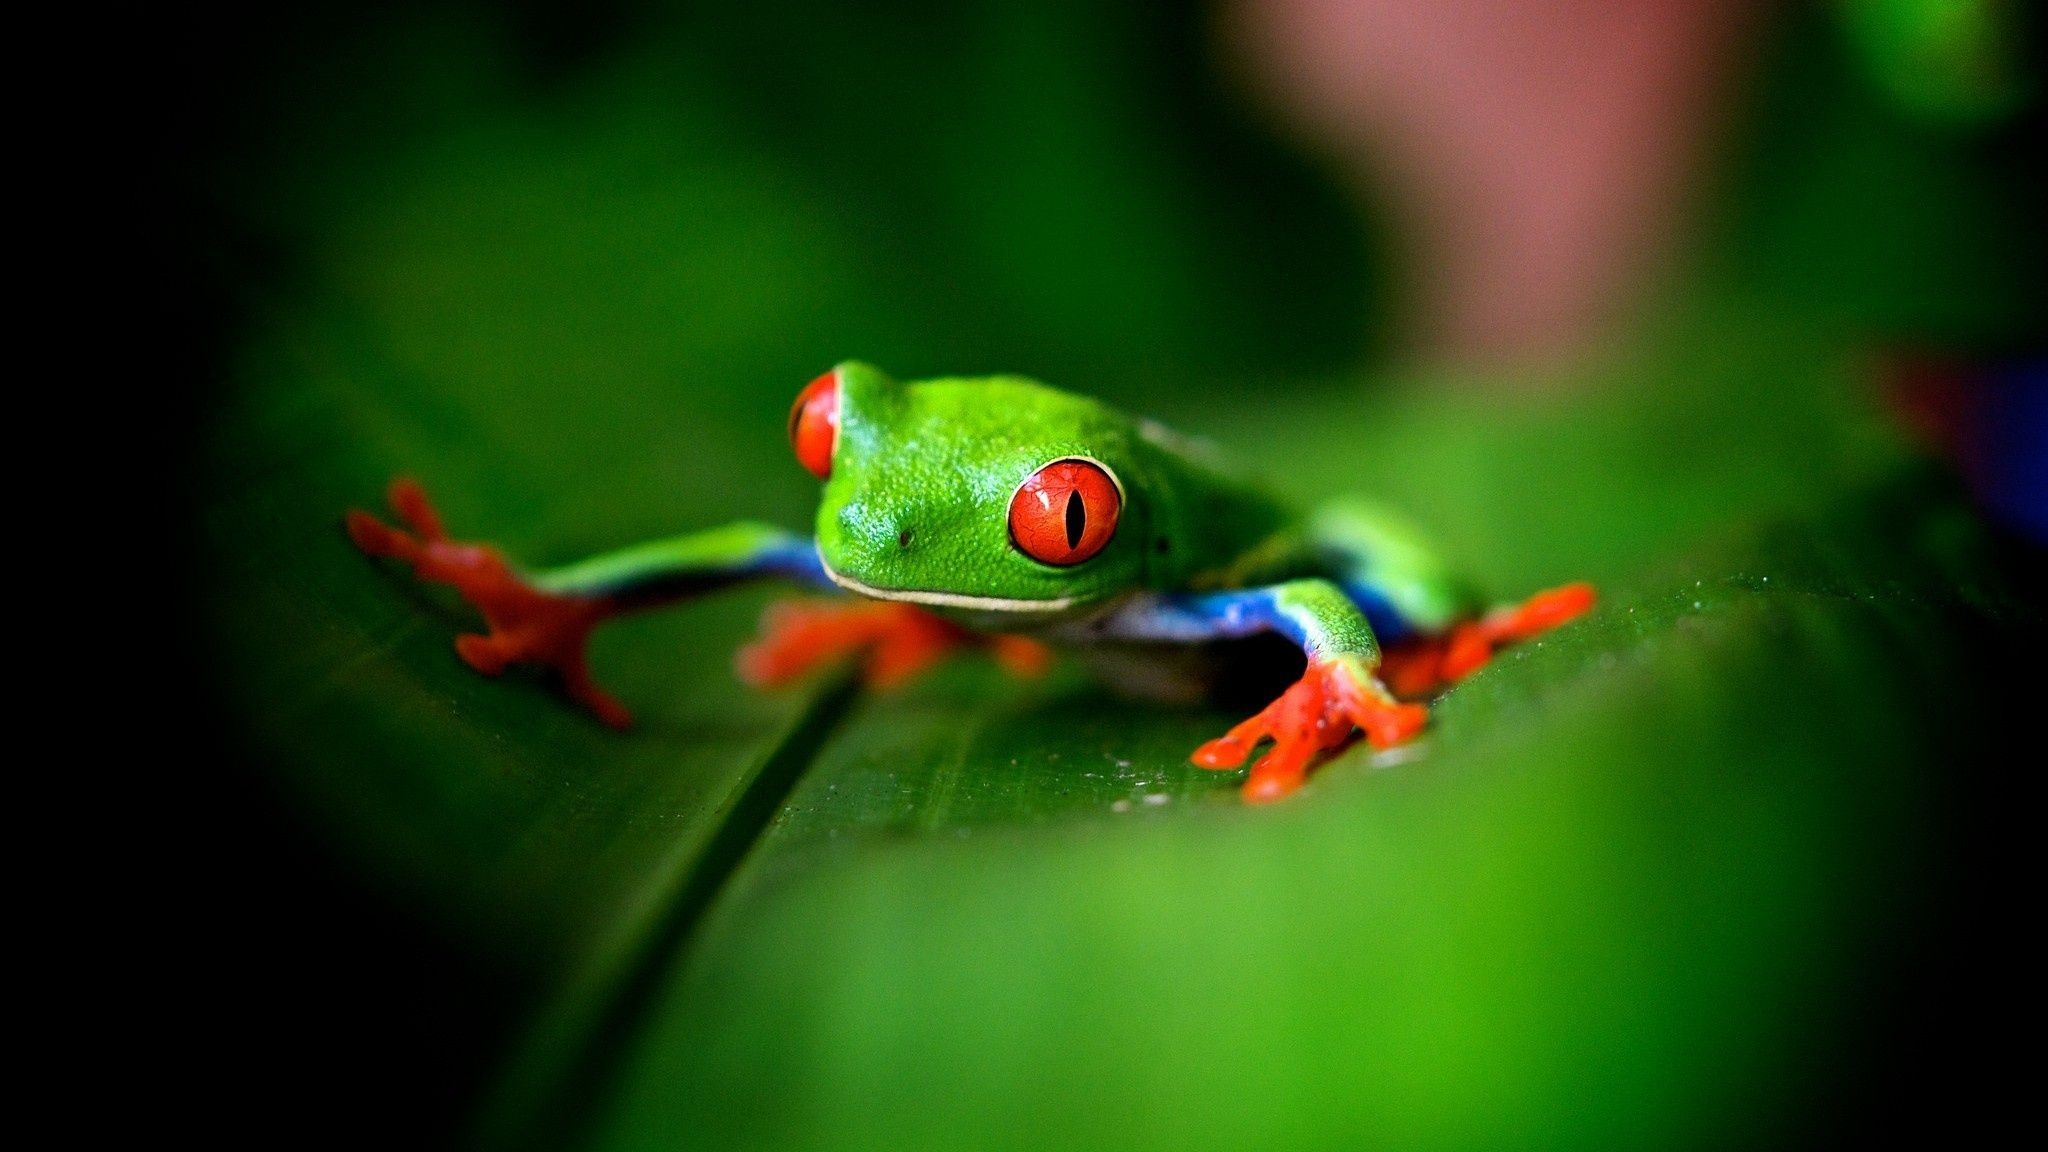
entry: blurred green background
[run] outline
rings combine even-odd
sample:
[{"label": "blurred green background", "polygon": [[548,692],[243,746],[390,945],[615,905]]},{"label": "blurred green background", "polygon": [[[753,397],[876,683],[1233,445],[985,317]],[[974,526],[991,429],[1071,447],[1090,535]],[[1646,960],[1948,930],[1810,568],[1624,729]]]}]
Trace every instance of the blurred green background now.
[{"label": "blurred green background", "polygon": [[[2037,350],[2042,329],[2041,182],[2026,166],[2027,58],[1927,82],[1878,4],[1756,17],[1745,25],[1670,235],[1606,335],[1565,357],[1457,357],[1416,349],[1415,228],[1288,122],[1234,58],[1227,14],[1201,6],[896,2],[861,5],[317,5],[285,14],[201,13],[170,154],[204,375],[189,467],[190,571],[219,771],[198,786],[218,827],[198,988],[247,1103],[221,1106],[224,1135],[489,1147],[1450,1147],[1806,1143],[1996,1107],[2011,1071],[1969,1045],[2001,1002],[2002,875],[1984,855],[2013,818],[1998,802],[2042,624],[2038,556],[1987,528],[1883,408],[1879,368],[1890,349]],[[1121,702],[1072,668],[1020,685],[970,658],[899,694],[872,697],[831,676],[784,695],[748,694],[729,670],[770,590],[744,591],[614,627],[597,642],[597,668],[642,720],[624,737],[587,722],[530,677],[474,678],[449,653],[460,608],[353,554],[337,524],[401,471],[424,479],[454,528],[538,564],[743,517],[806,525],[816,490],[784,443],[783,412],[804,380],[850,356],[915,376],[1020,371],[1229,444],[1299,498],[1364,491],[1403,508],[1503,596],[1581,577],[1602,585],[1601,611],[1449,694],[1419,758],[1345,754],[1289,805],[1255,812],[1183,757],[1237,714]]]}]

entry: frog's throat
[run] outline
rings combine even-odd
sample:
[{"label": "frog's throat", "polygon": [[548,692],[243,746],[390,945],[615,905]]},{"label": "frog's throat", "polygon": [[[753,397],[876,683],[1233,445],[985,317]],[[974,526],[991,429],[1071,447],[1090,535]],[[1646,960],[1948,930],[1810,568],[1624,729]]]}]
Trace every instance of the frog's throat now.
[{"label": "frog's throat", "polygon": [[1072,596],[1049,599],[1027,599],[988,597],[925,590],[877,588],[839,573],[820,557],[820,565],[826,575],[837,585],[851,592],[874,599],[986,611],[1027,614],[1064,612],[1072,608],[1078,600]]}]

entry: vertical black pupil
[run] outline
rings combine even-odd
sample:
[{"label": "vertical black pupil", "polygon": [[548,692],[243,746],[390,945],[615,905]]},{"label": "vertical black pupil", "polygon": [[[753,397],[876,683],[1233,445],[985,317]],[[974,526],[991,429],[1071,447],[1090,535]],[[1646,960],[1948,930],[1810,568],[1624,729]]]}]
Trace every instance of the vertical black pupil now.
[{"label": "vertical black pupil", "polygon": [[1077,492],[1070,492],[1064,515],[1067,540],[1070,549],[1077,548],[1086,528],[1086,515],[1084,503]]}]

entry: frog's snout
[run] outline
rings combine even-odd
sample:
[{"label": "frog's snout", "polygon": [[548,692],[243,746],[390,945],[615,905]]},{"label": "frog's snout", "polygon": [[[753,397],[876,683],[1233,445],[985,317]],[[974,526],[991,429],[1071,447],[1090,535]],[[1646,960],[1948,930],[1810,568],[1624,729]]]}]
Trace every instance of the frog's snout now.
[{"label": "frog's snout", "polygon": [[863,502],[850,504],[840,512],[838,519],[842,539],[870,563],[886,565],[919,545],[921,541],[917,518],[910,506],[881,506]]}]

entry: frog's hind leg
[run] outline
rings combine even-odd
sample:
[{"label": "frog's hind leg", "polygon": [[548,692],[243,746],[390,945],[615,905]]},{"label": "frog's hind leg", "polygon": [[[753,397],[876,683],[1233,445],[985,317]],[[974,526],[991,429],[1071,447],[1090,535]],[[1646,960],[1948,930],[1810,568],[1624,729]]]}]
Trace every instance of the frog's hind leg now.
[{"label": "frog's hind leg", "polygon": [[1428,696],[1481,670],[1500,648],[1540,635],[1582,615],[1594,605],[1595,593],[1591,583],[1577,582],[1539,592],[1520,603],[1497,608],[1476,619],[1460,622],[1438,633],[1418,635],[1385,651],[1381,667],[1382,679],[1397,696],[1412,699]]},{"label": "frog's hind leg", "polygon": [[1480,670],[1501,647],[1538,635],[1587,611],[1594,601],[1591,585],[1571,584],[1541,592],[1520,603],[1485,610],[1485,603],[1407,524],[1389,512],[1359,501],[1339,500],[1319,508],[1309,527],[1320,563],[1371,622],[1385,647],[1380,673],[1385,684],[1400,698],[1421,699]]},{"label": "frog's hind leg", "polygon": [[1362,501],[1343,499],[1319,507],[1308,524],[1316,565],[1365,614],[1383,645],[1393,647],[1418,636],[1443,632],[1457,622],[1477,615],[1485,603],[1413,528],[1393,513]]}]

